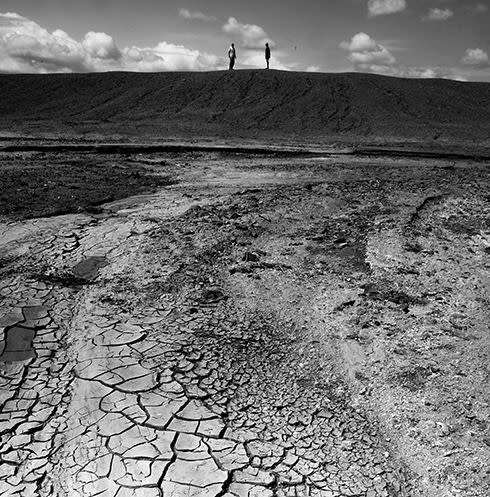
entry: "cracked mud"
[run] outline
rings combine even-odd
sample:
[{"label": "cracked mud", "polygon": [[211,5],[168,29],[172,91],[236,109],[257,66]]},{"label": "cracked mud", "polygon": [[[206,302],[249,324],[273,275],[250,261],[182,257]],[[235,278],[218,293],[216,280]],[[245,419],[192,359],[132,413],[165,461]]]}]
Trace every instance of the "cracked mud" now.
[{"label": "cracked mud", "polygon": [[484,496],[489,487],[488,298],[490,237],[488,171],[483,164],[431,161],[346,158],[308,159],[225,156],[209,152],[152,158],[154,173],[177,180],[155,194],[114,201],[96,214],[82,213],[20,221],[3,218],[0,227],[0,289],[2,341],[0,347],[0,494],[7,496],[152,496],[197,497]]}]

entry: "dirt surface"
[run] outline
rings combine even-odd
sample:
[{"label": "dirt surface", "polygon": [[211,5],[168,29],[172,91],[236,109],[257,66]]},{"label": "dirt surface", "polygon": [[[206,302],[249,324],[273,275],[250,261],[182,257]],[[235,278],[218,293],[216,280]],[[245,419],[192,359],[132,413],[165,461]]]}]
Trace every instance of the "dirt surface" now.
[{"label": "dirt surface", "polygon": [[130,160],[125,160],[125,156],[111,156],[106,160],[98,155],[88,154],[47,154],[43,152],[20,152],[10,154],[0,153],[0,216],[5,215],[18,218],[31,218],[64,214],[89,210],[96,213],[98,205],[136,194],[153,190],[170,183],[170,179],[162,175],[153,176],[147,165]]},{"label": "dirt surface", "polygon": [[463,144],[467,147],[490,147],[490,84],[462,82],[439,79],[406,79],[359,73],[329,74],[255,70],[157,74],[123,73],[20,75],[0,75],[0,137],[22,135],[58,137],[64,139],[75,136],[105,141],[108,137],[140,140],[187,139],[201,141],[205,138],[235,140],[257,139],[286,144],[311,142],[334,143],[376,143],[384,145],[394,142],[424,144],[432,148]]},{"label": "dirt surface", "polygon": [[[2,495],[78,496],[248,496],[488,497],[490,485],[489,307],[490,255],[490,178],[487,164],[452,160],[330,156],[323,158],[293,158],[197,153],[102,157],[102,163],[144,165],[148,175],[174,181],[156,192],[103,204],[99,212],[20,220],[4,216],[0,225],[0,321],[4,338],[0,353],[0,490]],[[45,160],[52,164],[65,158],[47,154]],[[18,156],[2,159],[13,164]]]}]

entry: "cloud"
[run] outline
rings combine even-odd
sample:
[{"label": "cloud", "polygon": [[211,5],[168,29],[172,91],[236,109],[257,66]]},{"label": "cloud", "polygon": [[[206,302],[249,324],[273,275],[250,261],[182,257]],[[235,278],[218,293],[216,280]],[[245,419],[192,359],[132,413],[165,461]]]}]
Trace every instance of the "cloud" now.
[{"label": "cloud", "polygon": [[448,8],[444,9],[436,8],[431,8],[426,16],[423,17],[423,20],[430,21],[445,21],[452,17],[454,14],[452,10]]},{"label": "cloud", "polygon": [[321,70],[322,69],[318,66],[312,65],[313,66],[309,66],[305,69],[306,71],[307,72],[320,72]]},{"label": "cloud", "polygon": [[79,71],[83,70],[85,61],[85,51],[81,44],[72,39],[68,34],[61,30],[50,33],[34,22],[15,13],[0,14],[0,71],[5,72],[56,72]]},{"label": "cloud", "polygon": [[268,36],[264,29],[260,26],[252,24],[246,24],[240,23],[235,17],[230,17],[227,22],[223,26],[223,31],[226,33],[236,37],[240,40],[241,45],[245,48],[254,49],[263,48],[266,42],[269,42],[270,46],[274,47],[275,43]]},{"label": "cloud", "polygon": [[365,33],[361,32],[354,35],[350,41],[343,41],[340,45],[341,48],[349,52],[349,60],[357,67],[363,70],[370,70],[370,65],[379,65],[388,66],[396,63],[396,59],[390,51],[384,46]]},{"label": "cloud", "polygon": [[384,45],[375,40],[366,33],[361,32],[354,35],[350,41],[343,41],[339,46],[350,54],[348,56],[356,71],[367,72],[399,77],[414,78],[441,78],[461,80],[466,80],[460,72],[451,68],[431,67],[420,67],[406,66],[399,63],[389,49]]},{"label": "cloud", "polygon": [[462,59],[462,63],[469,66],[478,67],[484,68],[489,66],[489,57],[488,53],[483,50],[484,49],[477,48],[473,49],[467,49]]},{"label": "cloud", "polygon": [[184,8],[180,8],[178,12],[179,12],[179,15],[185,19],[191,20],[195,20],[207,22],[215,21],[216,17],[213,16],[209,16],[200,11],[192,11],[188,9]]},{"label": "cloud", "polygon": [[353,36],[350,42],[343,41],[340,45],[343,49],[353,52],[368,51],[375,50],[378,46],[377,42],[371,38],[368,34],[361,32]]},{"label": "cloud", "polygon": [[467,78],[459,71],[453,68],[435,67],[425,67],[397,65],[392,65],[388,66],[384,65],[370,65],[370,72],[390,76],[406,78],[435,79],[434,78],[457,80],[455,81],[467,81]]},{"label": "cloud", "polygon": [[225,64],[224,59],[214,55],[202,53],[198,50],[191,50],[183,46],[162,42],[154,47],[150,48],[131,47],[123,50],[124,70],[140,72],[173,71],[207,70],[219,68],[224,68]]},{"label": "cloud", "polygon": [[0,14],[0,72],[13,73],[17,72],[36,73],[59,72],[91,72],[116,70],[145,72],[179,70],[207,70],[224,68],[226,62],[223,58],[179,45],[162,42],[153,47],[128,47],[120,49],[108,33],[89,31],[81,42],[74,39],[67,33],[59,29],[51,33],[33,21],[16,13]]},{"label": "cloud", "polygon": [[370,16],[375,16],[391,14],[403,11],[406,9],[407,5],[406,0],[368,0],[368,10]]},{"label": "cloud", "polygon": [[[91,57],[102,59],[112,59],[116,60],[120,58],[121,54],[112,37],[104,33],[90,31],[86,34],[81,46],[83,47]],[[64,35],[68,38],[68,35]]]},{"label": "cloud", "polygon": [[473,13],[477,14],[481,14],[486,13],[489,9],[489,8],[486,4],[482,3],[478,3],[471,8],[471,9]]}]

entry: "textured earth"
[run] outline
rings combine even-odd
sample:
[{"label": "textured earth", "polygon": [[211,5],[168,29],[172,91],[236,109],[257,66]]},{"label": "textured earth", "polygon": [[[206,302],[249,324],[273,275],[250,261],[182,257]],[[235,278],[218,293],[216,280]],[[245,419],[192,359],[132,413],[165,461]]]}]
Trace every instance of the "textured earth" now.
[{"label": "textured earth", "polygon": [[75,137],[100,141],[115,140],[157,141],[183,138],[192,141],[224,139],[242,143],[247,140],[269,140],[273,144],[304,146],[308,142],[328,146],[333,143],[386,145],[398,143],[413,144],[443,151],[453,146],[471,149],[485,148],[488,154],[490,143],[490,83],[453,81],[446,79],[415,79],[356,73],[320,73],[268,70],[237,70],[201,72],[51,74],[0,74],[0,138],[16,138],[18,134],[36,139],[52,137],[70,140]]},{"label": "textured earth", "polygon": [[[204,153],[110,158],[116,163],[138,165],[165,181],[159,191],[106,203],[94,212],[72,209],[72,214],[25,219],[3,216],[0,220],[0,490],[1,496],[208,497],[362,497],[487,497],[490,486],[489,306],[490,258],[490,177],[486,163],[331,156],[307,159]],[[26,155],[20,168],[39,159]]]}]

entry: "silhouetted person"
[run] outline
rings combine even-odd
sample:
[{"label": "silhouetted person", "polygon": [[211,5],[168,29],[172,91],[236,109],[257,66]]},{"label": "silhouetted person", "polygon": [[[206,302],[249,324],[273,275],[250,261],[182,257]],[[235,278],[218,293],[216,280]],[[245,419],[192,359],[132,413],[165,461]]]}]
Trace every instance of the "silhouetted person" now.
[{"label": "silhouetted person", "polygon": [[265,46],[265,57],[267,65],[267,69],[269,69],[270,66],[271,50],[268,43],[266,43]]},{"label": "silhouetted person", "polygon": [[234,44],[232,43],[228,51],[229,61],[229,70],[233,70],[234,68],[236,57],[236,52]]}]

